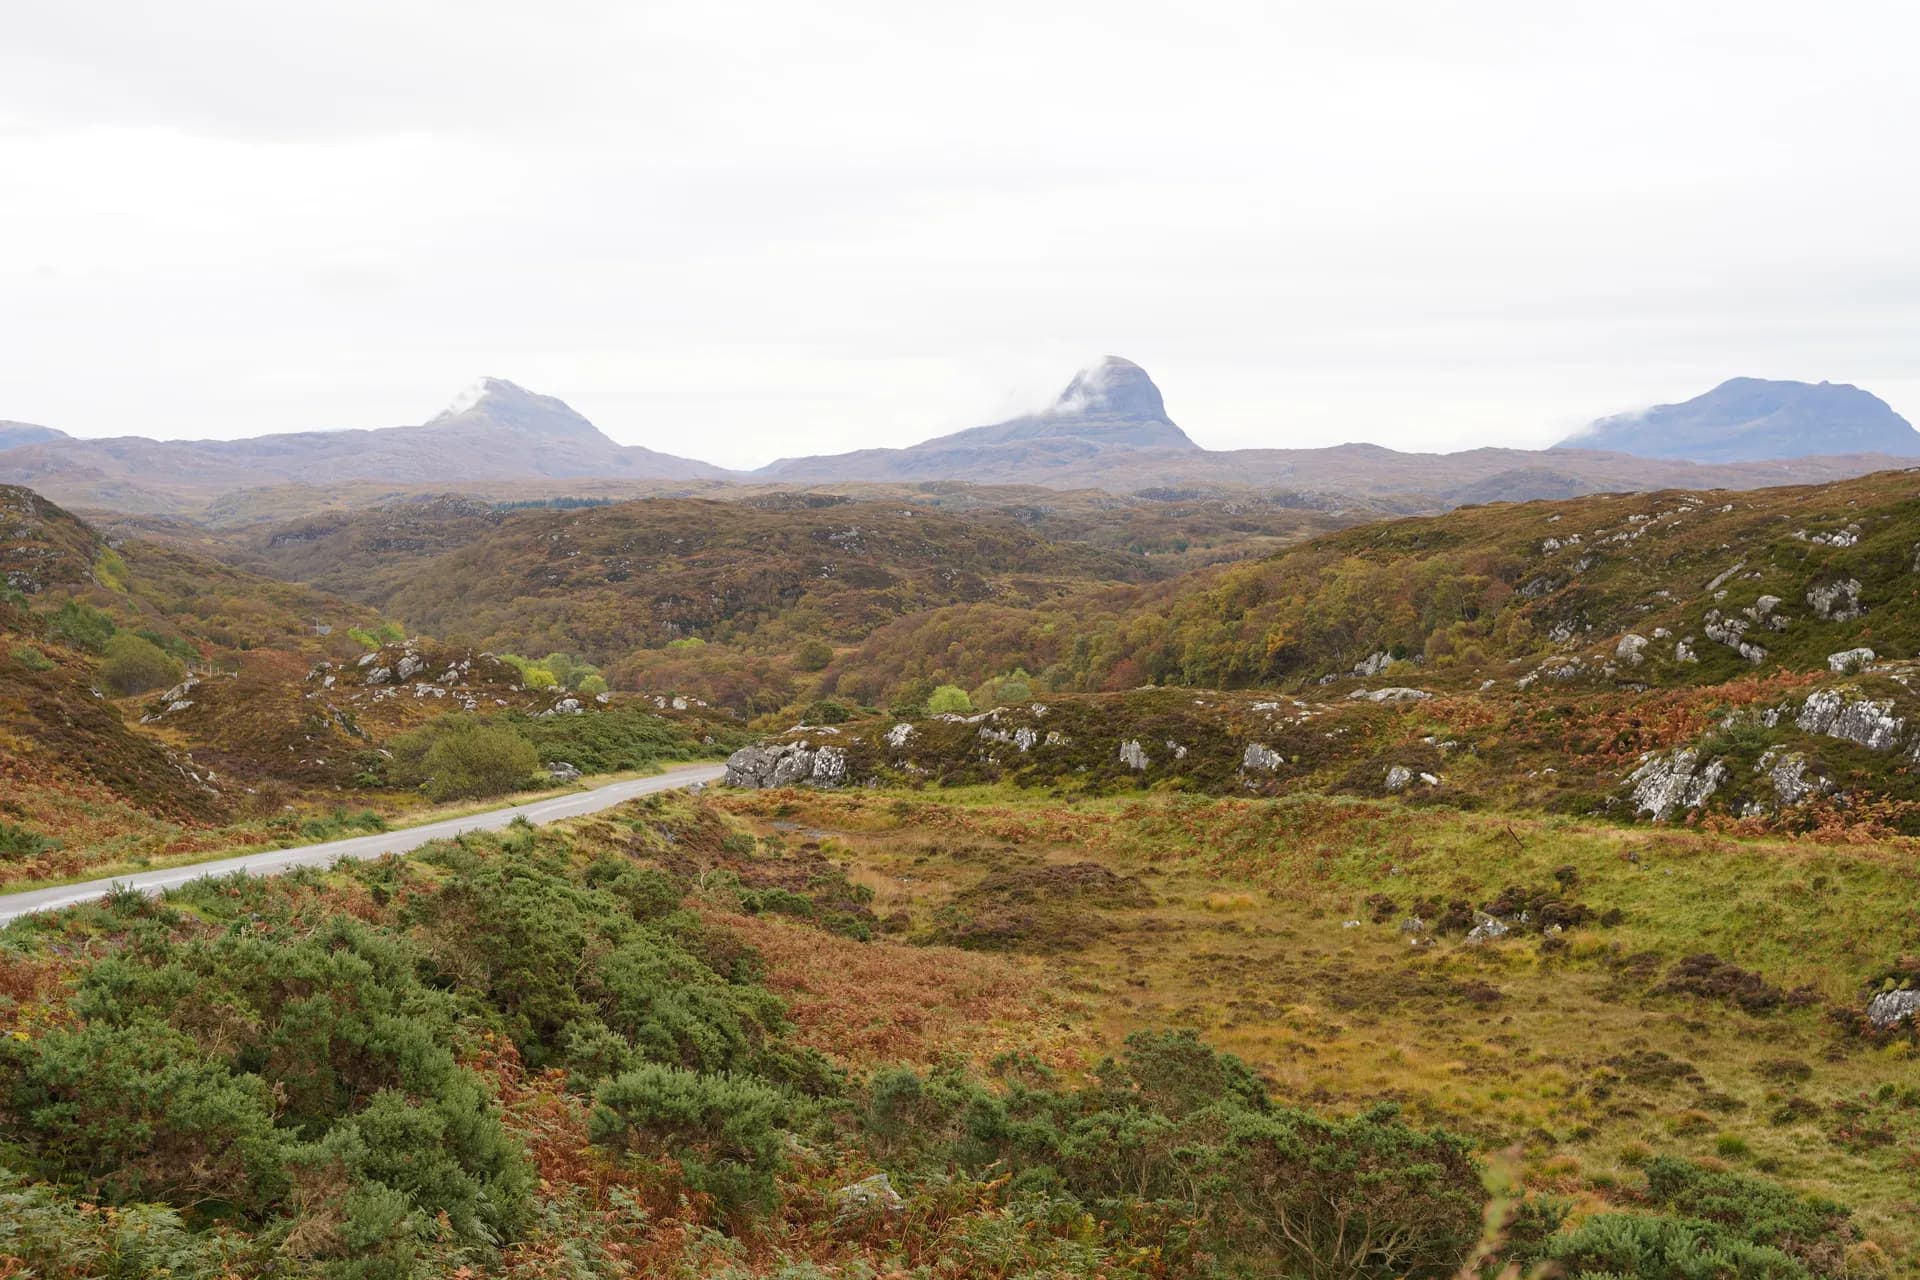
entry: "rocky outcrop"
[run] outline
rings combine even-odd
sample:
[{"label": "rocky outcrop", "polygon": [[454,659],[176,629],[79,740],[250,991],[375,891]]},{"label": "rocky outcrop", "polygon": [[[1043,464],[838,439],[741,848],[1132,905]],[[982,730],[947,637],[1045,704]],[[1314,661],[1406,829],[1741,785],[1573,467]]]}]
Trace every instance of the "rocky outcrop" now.
[{"label": "rocky outcrop", "polygon": [[1632,666],[1639,666],[1644,661],[1644,652],[1650,642],[1647,637],[1632,633],[1622,636],[1615,648],[1615,658]]},{"label": "rocky outcrop", "polygon": [[1717,759],[1703,765],[1698,750],[1684,747],[1670,753],[1654,753],[1644,758],[1642,764],[1627,778],[1632,789],[1629,798],[1636,815],[1646,815],[1663,822],[1679,811],[1700,808],[1727,777],[1727,765]]},{"label": "rocky outcrop", "polygon": [[1285,763],[1280,753],[1261,743],[1249,743],[1244,750],[1242,758],[1242,769],[1250,771],[1272,772]]},{"label": "rocky outcrop", "polygon": [[1118,756],[1119,760],[1128,767],[1137,771],[1144,771],[1150,766],[1150,759],[1138,740],[1128,739],[1120,745]]},{"label": "rocky outcrop", "polygon": [[889,1177],[884,1171],[839,1189],[832,1194],[835,1226],[869,1225],[878,1220],[903,1213],[906,1207],[904,1201],[891,1185]]},{"label": "rocky outcrop", "polygon": [[1724,617],[1718,609],[1708,610],[1703,621],[1703,629],[1708,638],[1733,649],[1749,662],[1758,665],[1765,660],[1767,653],[1764,647],[1746,640],[1744,636],[1750,624],[1747,619]]},{"label": "rocky outcrop", "polygon": [[1350,699],[1369,701],[1377,703],[1395,703],[1426,700],[1432,696],[1428,691],[1405,687],[1387,687],[1373,690],[1357,690],[1348,695]]},{"label": "rocky outcrop", "polygon": [[1855,743],[1876,751],[1890,750],[1900,742],[1905,729],[1905,720],[1893,714],[1892,700],[1873,700],[1838,689],[1822,689],[1809,695],[1794,721],[1801,730]]},{"label": "rocky outcrop", "polygon": [[1867,1017],[1872,1026],[1880,1030],[1889,1030],[1898,1025],[1920,1016],[1920,990],[1903,989],[1878,993],[1868,1002]]},{"label": "rocky outcrop", "polygon": [[743,747],[728,758],[724,780],[727,785],[749,789],[794,786],[836,788],[846,784],[847,754],[844,749],[826,745],[813,748],[805,738],[792,742]]},{"label": "rocky outcrop", "polygon": [[1812,588],[1806,593],[1806,600],[1819,618],[1829,621],[1849,621],[1860,617],[1865,611],[1859,602],[1863,584],[1853,578]]}]

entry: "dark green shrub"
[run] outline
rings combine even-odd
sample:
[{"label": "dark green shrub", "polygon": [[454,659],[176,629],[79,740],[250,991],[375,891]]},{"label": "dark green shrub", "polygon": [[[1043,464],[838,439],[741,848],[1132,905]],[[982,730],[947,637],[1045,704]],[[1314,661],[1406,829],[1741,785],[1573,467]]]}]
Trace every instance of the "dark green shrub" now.
[{"label": "dark green shrub", "polygon": [[466,716],[449,716],[421,729],[395,738],[389,745],[394,754],[389,774],[401,785],[418,786],[434,801],[492,797],[528,787],[541,760],[533,744],[513,727],[488,724]]},{"label": "dark green shrub", "polygon": [[287,1137],[274,1128],[272,1091],[264,1080],[208,1058],[189,1036],[149,1015],[118,1025],[95,1024],[54,1030],[28,1041],[0,1040],[0,1063],[8,1069],[8,1106],[36,1159],[50,1176],[79,1178],[113,1200],[216,1201],[249,1213],[261,1210],[285,1192]]},{"label": "dark green shrub", "polygon": [[843,723],[853,718],[854,712],[843,703],[832,700],[820,700],[809,704],[802,713],[803,723],[818,725],[829,725]]},{"label": "dark green shrub", "polygon": [[649,1064],[606,1081],[597,1089],[588,1132],[593,1141],[616,1149],[666,1155],[678,1161],[690,1187],[713,1196],[719,1207],[730,1212],[771,1208],[775,1191],[773,1176],[784,1165],[780,1127],[790,1108],[783,1094],[747,1077],[705,1074]]},{"label": "dark green shrub", "polygon": [[14,646],[11,650],[11,660],[22,669],[33,672],[43,672],[53,669],[56,664],[37,648],[29,645],[22,644]]},{"label": "dark green shrub", "polygon": [[108,640],[115,635],[117,628],[112,618],[103,611],[79,601],[68,600],[47,617],[47,634],[57,642],[76,648],[96,653],[104,651]]},{"label": "dark green shrub", "polygon": [[58,849],[61,842],[18,825],[0,821],[0,862],[13,862],[29,860]]}]

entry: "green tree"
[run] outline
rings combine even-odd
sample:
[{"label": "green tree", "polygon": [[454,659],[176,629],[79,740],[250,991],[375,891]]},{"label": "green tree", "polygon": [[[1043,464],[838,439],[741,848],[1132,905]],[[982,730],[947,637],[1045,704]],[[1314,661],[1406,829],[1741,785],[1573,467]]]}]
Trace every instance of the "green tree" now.
[{"label": "green tree", "polygon": [[181,663],[150,641],[136,634],[121,632],[106,641],[99,674],[106,686],[119,695],[126,696],[166,687],[178,681],[182,674]]},{"label": "green tree", "polygon": [[970,711],[973,706],[969,693],[957,686],[949,684],[937,687],[929,696],[926,703],[927,711],[932,714],[959,713]]},{"label": "green tree", "polygon": [[806,672],[817,672],[822,670],[832,662],[834,655],[833,649],[824,641],[817,638],[810,638],[799,645],[795,652],[795,666],[800,670]]},{"label": "green tree", "polygon": [[422,787],[430,798],[436,801],[494,796],[525,787],[540,763],[534,744],[513,729],[455,715],[395,739],[390,746],[394,754],[392,774],[402,784]]}]

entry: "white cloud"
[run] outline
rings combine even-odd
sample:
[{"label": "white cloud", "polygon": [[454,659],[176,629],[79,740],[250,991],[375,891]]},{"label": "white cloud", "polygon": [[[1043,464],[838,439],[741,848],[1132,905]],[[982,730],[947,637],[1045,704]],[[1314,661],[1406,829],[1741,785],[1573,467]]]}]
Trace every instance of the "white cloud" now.
[{"label": "white cloud", "polygon": [[297,10],[239,0],[103,0],[10,14],[0,80],[0,415],[81,431],[196,435],[420,421],[483,370],[567,399],[620,438],[730,463],[907,440],[1045,404],[1075,368],[1108,351],[1138,360],[1163,386],[1173,418],[1211,447],[1372,439],[1405,447],[1541,442],[1600,413],[1689,396],[1737,373],[1855,381],[1920,417],[1920,253],[1907,227],[1920,190],[1906,135],[1920,107],[1907,59],[1920,23],[1905,5],[1868,2],[1817,15],[1797,4],[1270,4],[988,3],[954,14],[877,2],[760,4],[359,0]]}]

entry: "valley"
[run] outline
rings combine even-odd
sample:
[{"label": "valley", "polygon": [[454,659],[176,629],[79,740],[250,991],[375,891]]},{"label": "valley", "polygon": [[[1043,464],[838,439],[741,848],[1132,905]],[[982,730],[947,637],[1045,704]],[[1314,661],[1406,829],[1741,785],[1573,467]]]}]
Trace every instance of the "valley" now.
[{"label": "valley", "polygon": [[[903,477],[728,484],[635,497],[579,485],[256,494],[227,511],[71,510],[26,487],[0,489],[0,913],[0,1095],[0,1265],[47,1275],[875,1277],[1387,1277],[1517,1273],[1832,1280],[1916,1274],[1920,946],[1920,486],[1900,468],[1812,484],[1593,493],[1490,503],[1179,484],[1121,491]],[[1164,406],[1137,383],[1104,425],[1168,449]],[[1055,448],[1046,412],[939,449]]]}]

